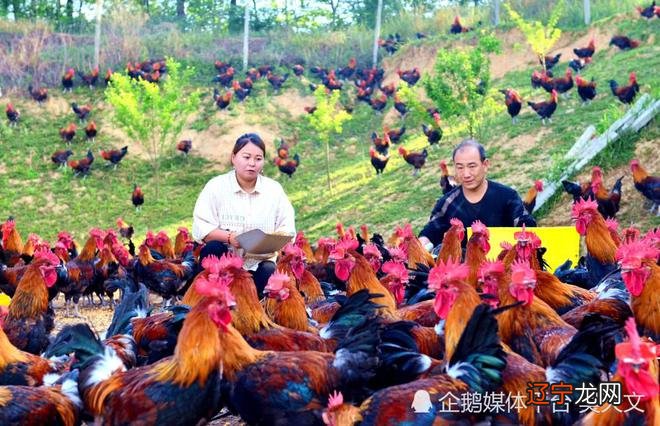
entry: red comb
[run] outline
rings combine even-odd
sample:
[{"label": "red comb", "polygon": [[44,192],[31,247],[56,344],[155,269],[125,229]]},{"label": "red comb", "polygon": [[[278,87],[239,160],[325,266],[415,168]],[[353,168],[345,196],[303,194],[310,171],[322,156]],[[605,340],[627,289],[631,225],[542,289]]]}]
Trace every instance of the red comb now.
[{"label": "red comb", "polygon": [[365,256],[369,255],[377,257],[382,260],[382,255],[378,248],[375,244],[371,243],[367,243],[363,248],[363,255]]},{"label": "red comb", "polygon": [[524,261],[514,261],[511,266],[511,281],[514,283],[522,283],[529,280],[536,280],[536,274],[534,270],[529,266],[528,262]]},{"label": "red comb", "polygon": [[481,221],[477,220],[472,223],[471,227],[473,235],[474,234],[481,234],[487,236],[485,237],[489,237],[489,232],[487,228]]},{"label": "red comb", "polygon": [[242,258],[232,253],[225,253],[220,257],[219,262],[220,266],[219,267],[220,270],[224,270],[232,268],[239,269],[243,267],[243,262]]},{"label": "red comb", "polygon": [[450,219],[450,225],[462,228],[464,228],[464,226],[460,219],[454,217]]},{"label": "red comb", "polygon": [[465,264],[460,263],[452,258],[450,258],[446,263],[440,260],[437,265],[430,270],[428,278],[429,288],[433,288],[436,289],[446,282],[453,280],[462,280],[466,279],[469,273],[469,267]]},{"label": "red comb", "polygon": [[328,402],[328,410],[331,410],[339,407],[344,404],[343,403],[343,396],[341,392],[337,391],[336,391],[332,394],[330,394]]},{"label": "red comb", "polygon": [[486,261],[480,266],[479,271],[479,275],[482,276],[488,275],[494,273],[503,274],[505,270],[503,262],[498,260],[499,261]]},{"label": "red comb", "polygon": [[41,248],[37,250],[36,250],[34,254],[34,259],[45,259],[50,263],[55,266],[55,265],[59,265],[60,261],[60,259],[51,251],[45,248]]},{"label": "red comb", "polygon": [[384,273],[393,275],[398,278],[399,278],[401,282],[406,283],[409,279],[408,275],[408,271],[404,264],[397,262],[392,261],[388,261],[383,264],[381,269]]},{"label": "red comb", "polygon": [[587,200],[580,199],[573,204],[572,211],[572,218],[576,219],[585,211],[590,210],[594,212],[597,212],[598,205],[596,201],[590,198]]}]

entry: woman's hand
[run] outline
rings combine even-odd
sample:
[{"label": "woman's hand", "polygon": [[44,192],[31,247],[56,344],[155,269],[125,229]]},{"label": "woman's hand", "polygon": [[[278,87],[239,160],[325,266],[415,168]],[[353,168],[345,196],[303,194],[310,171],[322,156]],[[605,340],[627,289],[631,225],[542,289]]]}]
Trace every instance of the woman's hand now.
[{"label": "woman's hand", "polygon": [[236,237],[238,235],[237,234],[233,232],[229,232],[228,243],[231,246],[237,249],[241,248],[241,246],[239,242]]}]

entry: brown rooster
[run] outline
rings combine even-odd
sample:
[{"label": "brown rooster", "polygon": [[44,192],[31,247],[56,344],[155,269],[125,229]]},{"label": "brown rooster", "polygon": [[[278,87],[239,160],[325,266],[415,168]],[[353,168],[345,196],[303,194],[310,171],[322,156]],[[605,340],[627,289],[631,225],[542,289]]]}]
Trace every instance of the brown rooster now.
[{"label": "brown rooster", "polygon": [[68,126],[59,130],[59,133],[61,137],[66,143],[70,143],[74,138],[76,133],[77,127],[74,123],[70,123]]},{"label": "brown rooster", "polygon": [[516,124],[517,120],[517,116],[519,115],[522,105],[522,99],[518,93],[518,92],[513,89],[504,89],[499,92],[505,95],[505,103],[507,107],[507,110],[512,119],[512,124]]},{"label": "brown rooster", "polygon": [[90,121],[86,127],[84,128],[87,140],[91,140],[91,142],[94,142],[98,131],[96,125],[94,121]]},{"label": "brown rooster", "polygon": [[128,150],[128,146],[124,146],[119,150],[114,149],[110,150],[102,150],[100,151],[102,158],[108,162],[106,165],[110,166],[111,165],[113,166],[113,170],[116,170],[118,165],[125,156]]},{"label": "brown rooster", "polygon": [[86,156],[78,160],[69,160],[68,165],[74,171],[74,176],[78,176],[82,175],[84,180],[88,176],[91,168],[91,166],[94,161],[94,157],[90,148],[87,153]]},{"label": "brown rooster", "polygon": [[528,191],[525,196],[523,200],[523,206],[528,214],[532,214],[535,206],[538,193],[543,191],[543,182],[540,180],[536,180],[533,185]]},{"label": "brown rooster", "polygon": [[610,80],[609,82],[612,93],[619,99],[619,101],[625,104],[631,104],[634,99],[639,91],[640,90],[637,81],[635,72],[631,72],[629,76],[629,84],[626,86],[619,86],[615,80]]},{"label": "brown rooster", "polygon": [[77,115],[80,120],[81,121],[85,121],[88,116],[91,113],[92,107],[90,104],[80,106],[76,103],[74,101],[71,105],[73,112]]},{"label": "brown rooster", "polygon": [[90,89],[93,89],[95,87],[98,80],[99,72],[99,68],[97,65],[89,74],[85,74],[79,71],[78,70],[78,74],[81,79],[85,85],[89,86]]},{"label": "brown rooster", "polygon": [[457,184],[453,176],[450,176],[447,165],[445,160],[441,160],[440,165],[439,164],[441,171],[440,186],[442,190],[443,195],[447,193],[457,186]]},{"label": "brown rooster", "polygon": [[557,90],[552,90],[551,97],[549,101],[536,102],[528,101],[528,105],[540,116],[543,125],[546,123],[546,119],[551,122],[551,118],[557,107]]},{"label": "brown rooster", "polygon": [[378,176],[383,173],[389,159],[389,156],[380,153],[376,151],[376,149],[372,146],[369,151],[370,157],[370,161],[376,172],[377,177]]},{"label": "brown rooster", "polygon": [[62,83],[63,88],[63,92],[71,92],[73,88],[74,84],[73,79],[75,72],[73,68],[69,68],[62,77],[61,81]]},{"label": "brown rooster", "polygon": [[300,158],[297,152],[292,158],[288,159],[282,159],[280,156],[276,157],[274,161],[279,170],[290,178],[295,173],[300,162]]},{"label": "brown rooster", "polygon": [[459,16],[455,16],[454,20],[450,28],[450,34],[458,34],[466,32],[470,32],[471,28],[466,27],[461,24]]},{"label": "brown rooster", "polygon": [[58,277],[56,269],[60,264],[59,259],[51,252],[47,250],[42,250],[37,252],[24,274],[9,305],[9,313],[2,326],[5,333],[10,342],[18,349],[36,355],[42,354],[49,342],[48,337],[54,326],[54,312],[48,305],[48,289],[54,285]]},{"label": "brown rooster", "polygon": [[399,146],[398,150],[399,154],[403,157],[405,161],[413,167],[413,176],[418,176],[419,172],[424,165],[428,156],[428,152],[425,147],[422,152],[410,152],[406,150],[403,146]]},{"label": "brown rooster", "polygon": [[31,97],[40,104],[48,99],[48,90],[45,88],[35,88],[34,89],[32,85],[28,85],[28,93],[29,91]]},{"label": "brown rooster", "polygon": [[192,148],[192,140],[188,139],[184,140],[182,140],[177,143],[176,148],[179,151],[183,153],[184,157],[187,157],[189,153]]},{"label": "brown rooster", "polygon": [[578,95],[579,95],[583,102],[584,105],[589,102],[595,98],[596,94],[596,84],[594,80],[588,81],[584,79],[578,75],[575,80],[576,82]]},{"label": "brown rooster", "polygon": [[20,116],[20,112],[16,109],[15,108],[12,103],[8,103],[6,107],[6,115],[10,126],[16,126],[18,123]]},{"label": "brown rooster", "polygon": [[422,129],[427,138],[430,146],[437,145],[442,138],[443,132],[441,125],[441,119],[439,113],[434,113],[433,115],[434,123],[436,123],[432,126],[428,126],[423,123],[422,125]]},{"label": "brown rooster", "polygon": [[229,91],[222,95],[220,93],[218,89],[214,88],[213,98],[214,102],[219,109],[222,110],[226,109],[230,104],[233,97],[233,92]]},{"label": "brown rooster", "polygon": [[638,40],[634,40],[626,36],[619,35],[615,35],[610,39],[609,45],[613,45],[617,47],[622,50],[628,50],[636,48],[642,43]]},{"label": "brown rooster", "polygon": [[131,197],[132,203],[135,207],[136,208],[136,212],[140,211],[141,207],[144,203],[144,195],[140,187],[136,184],[134,184],[134,189]]},{"label": "brown rooster", "polygon": [[420,72],[418,67],[415,67],[411,70],[397,70],[397,73],[401,79],[407,83],[411,86],[414,86],[419,80],[421,76]]},{"label": "brown rooster", "polygon": [[656,176],[650,175],[637,159],[633,159],[630,163],[630,167],[633,174],[633,178],[635,189],[640,192],[643,196],[651,202],[651,207],[650,211],[652,215],[657,210],[656,215],[660,215],[660,177]]},{"label": "brown rooster", "polygon": [[591,58],[593,55],[595,51],[595,41],[593,37],[592,37],[589,42],[588,46],[583,48],[574,48],[573,51],[578,58]]}]

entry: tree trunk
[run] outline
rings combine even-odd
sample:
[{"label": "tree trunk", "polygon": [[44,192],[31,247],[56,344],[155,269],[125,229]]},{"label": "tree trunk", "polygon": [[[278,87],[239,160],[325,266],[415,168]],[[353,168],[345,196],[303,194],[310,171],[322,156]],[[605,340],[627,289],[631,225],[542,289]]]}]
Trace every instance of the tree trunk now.
[{"label": "tree trunk", "polygon": [[244,26],[243,49],[243,71],[247,71],[248,65],[249,43],[249,29],[250,13],[246,3],[245,7],[244,16]]},{"label": "tree trunk", "polygon": [[500,0],[493,0],[493,25],[497,27],[499,25],[500,19]]},{"label": "tree trunk", "polygon": [[374,69],[377,68],[378,60],[378,49],[379,47],[378,42],[380,37],[381,25],[382,14],[383,0],[378,0],[376,15],[376,19],[374,36],[374,40],[372,62],[372,66]]},{"label": "tree trunk", "polygon": [[65,8],[67,20],[68,20],[67,24],[69,25],[72,23],[73,19],[73,0],[67,0]]},{"label": "tree trunk", "polygon": [[149,16],[149,8],[150,10],[149,0],[143,0],[143,6],[145,11]]},{"label": "tree trunk", "polygon": [[177,0],[176,7],[176,14],[178,18],[185,18],[185,0]]},{"label": "tree trunk", "polygon": [[23,17],[24,16],[22,8],[22,2],[19,0],[12,0],[13,12],[15,20],[17,20]]},{"label": "tree trunk", "polygon": [[103,5],[103,0],[96,0],[96,20],[95,37],[94,60],[94,64],[93,68],[95,67],[99,67],[100,57],[100,52],[101,30],[101,21]]},{"label": "tree trunk", "polygon": [[584,0],[584,21],[585,25],[589,25],[591,20],[591,15],[590,0]]}]

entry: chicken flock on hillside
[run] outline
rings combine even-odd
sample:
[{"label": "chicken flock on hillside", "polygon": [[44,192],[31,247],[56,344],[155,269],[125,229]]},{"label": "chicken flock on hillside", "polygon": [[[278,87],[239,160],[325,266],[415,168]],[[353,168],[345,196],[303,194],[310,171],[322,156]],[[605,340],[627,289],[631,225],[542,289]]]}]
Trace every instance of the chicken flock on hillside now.
[{"label": "chicken flock on hillside", "polygon": [[[134,242],[134,229],[119,217],[116,229],[91,229],[82,247],[66,232],[60,232],[53,245],[32,233],[24,243],[13,218],[1,226],[0,290],[12,297],[8,309],[0,308],[0,423],[79,425],[83,421],[104,424],[196,424],[212,420],[225,407],[248,424],[380,425],[389,422],[424,424],[494,421],[528,425],[575,424],[656,424],[660,416],[657,349],[660,327],[657,305],[660,292],[660,234],[631,227],[619,231],[616,221],[601,215],[602,171],[595,167],[590,184],[576,184],[592,194],[585,199],[578,193],[571,212],[577,231],[585,237],[587,255],[573,270],[568,262],[550,274],[542,257],[547,250],[533,229],[523,228],[497,253],[491,253],[488,228],[477,220],[463,252],[464,226],[454,219],[436,258],[425,251],[409,225],[397,226],[387,239],[361,225],[359,233],[338,223],[336,237],[322,237],[314,249],[301,231],[278,255],[277,270],[269,279],[260,302],[251,275],[242,268],[243,260],[232,254],[198,260],[201,248],[182,227],[173,240],[164,232],[147,232],[143,240]],[[79,315],[79,302],[107,304],[115,310],[109,328],[99,335],[84,322],[55,328],[55,313],[63,293],[66,315]],[[496,413],[465,404],[477,396],[506,400],[517,394],[518,403]],[[607,384],[620,386],[619,399],[583,400],[578,387],[598,389]],[[657,181],[635,161],[630,164],[636,186],[657,189]],[[410,407],[420,389],[432,396],[424,414]],[[542,184],[536,181],[524,200],[529,211]],[[150,292],[163,298],[159,310],[150,305]],[[282,140],[279,158],[289,156],[289,146]],[[459,409],[449,413],[442,401],[452,401]],[[556,400],[560,387],[568,398],[566,403]],[[372,154],[383,155],[372,146]]]}]

